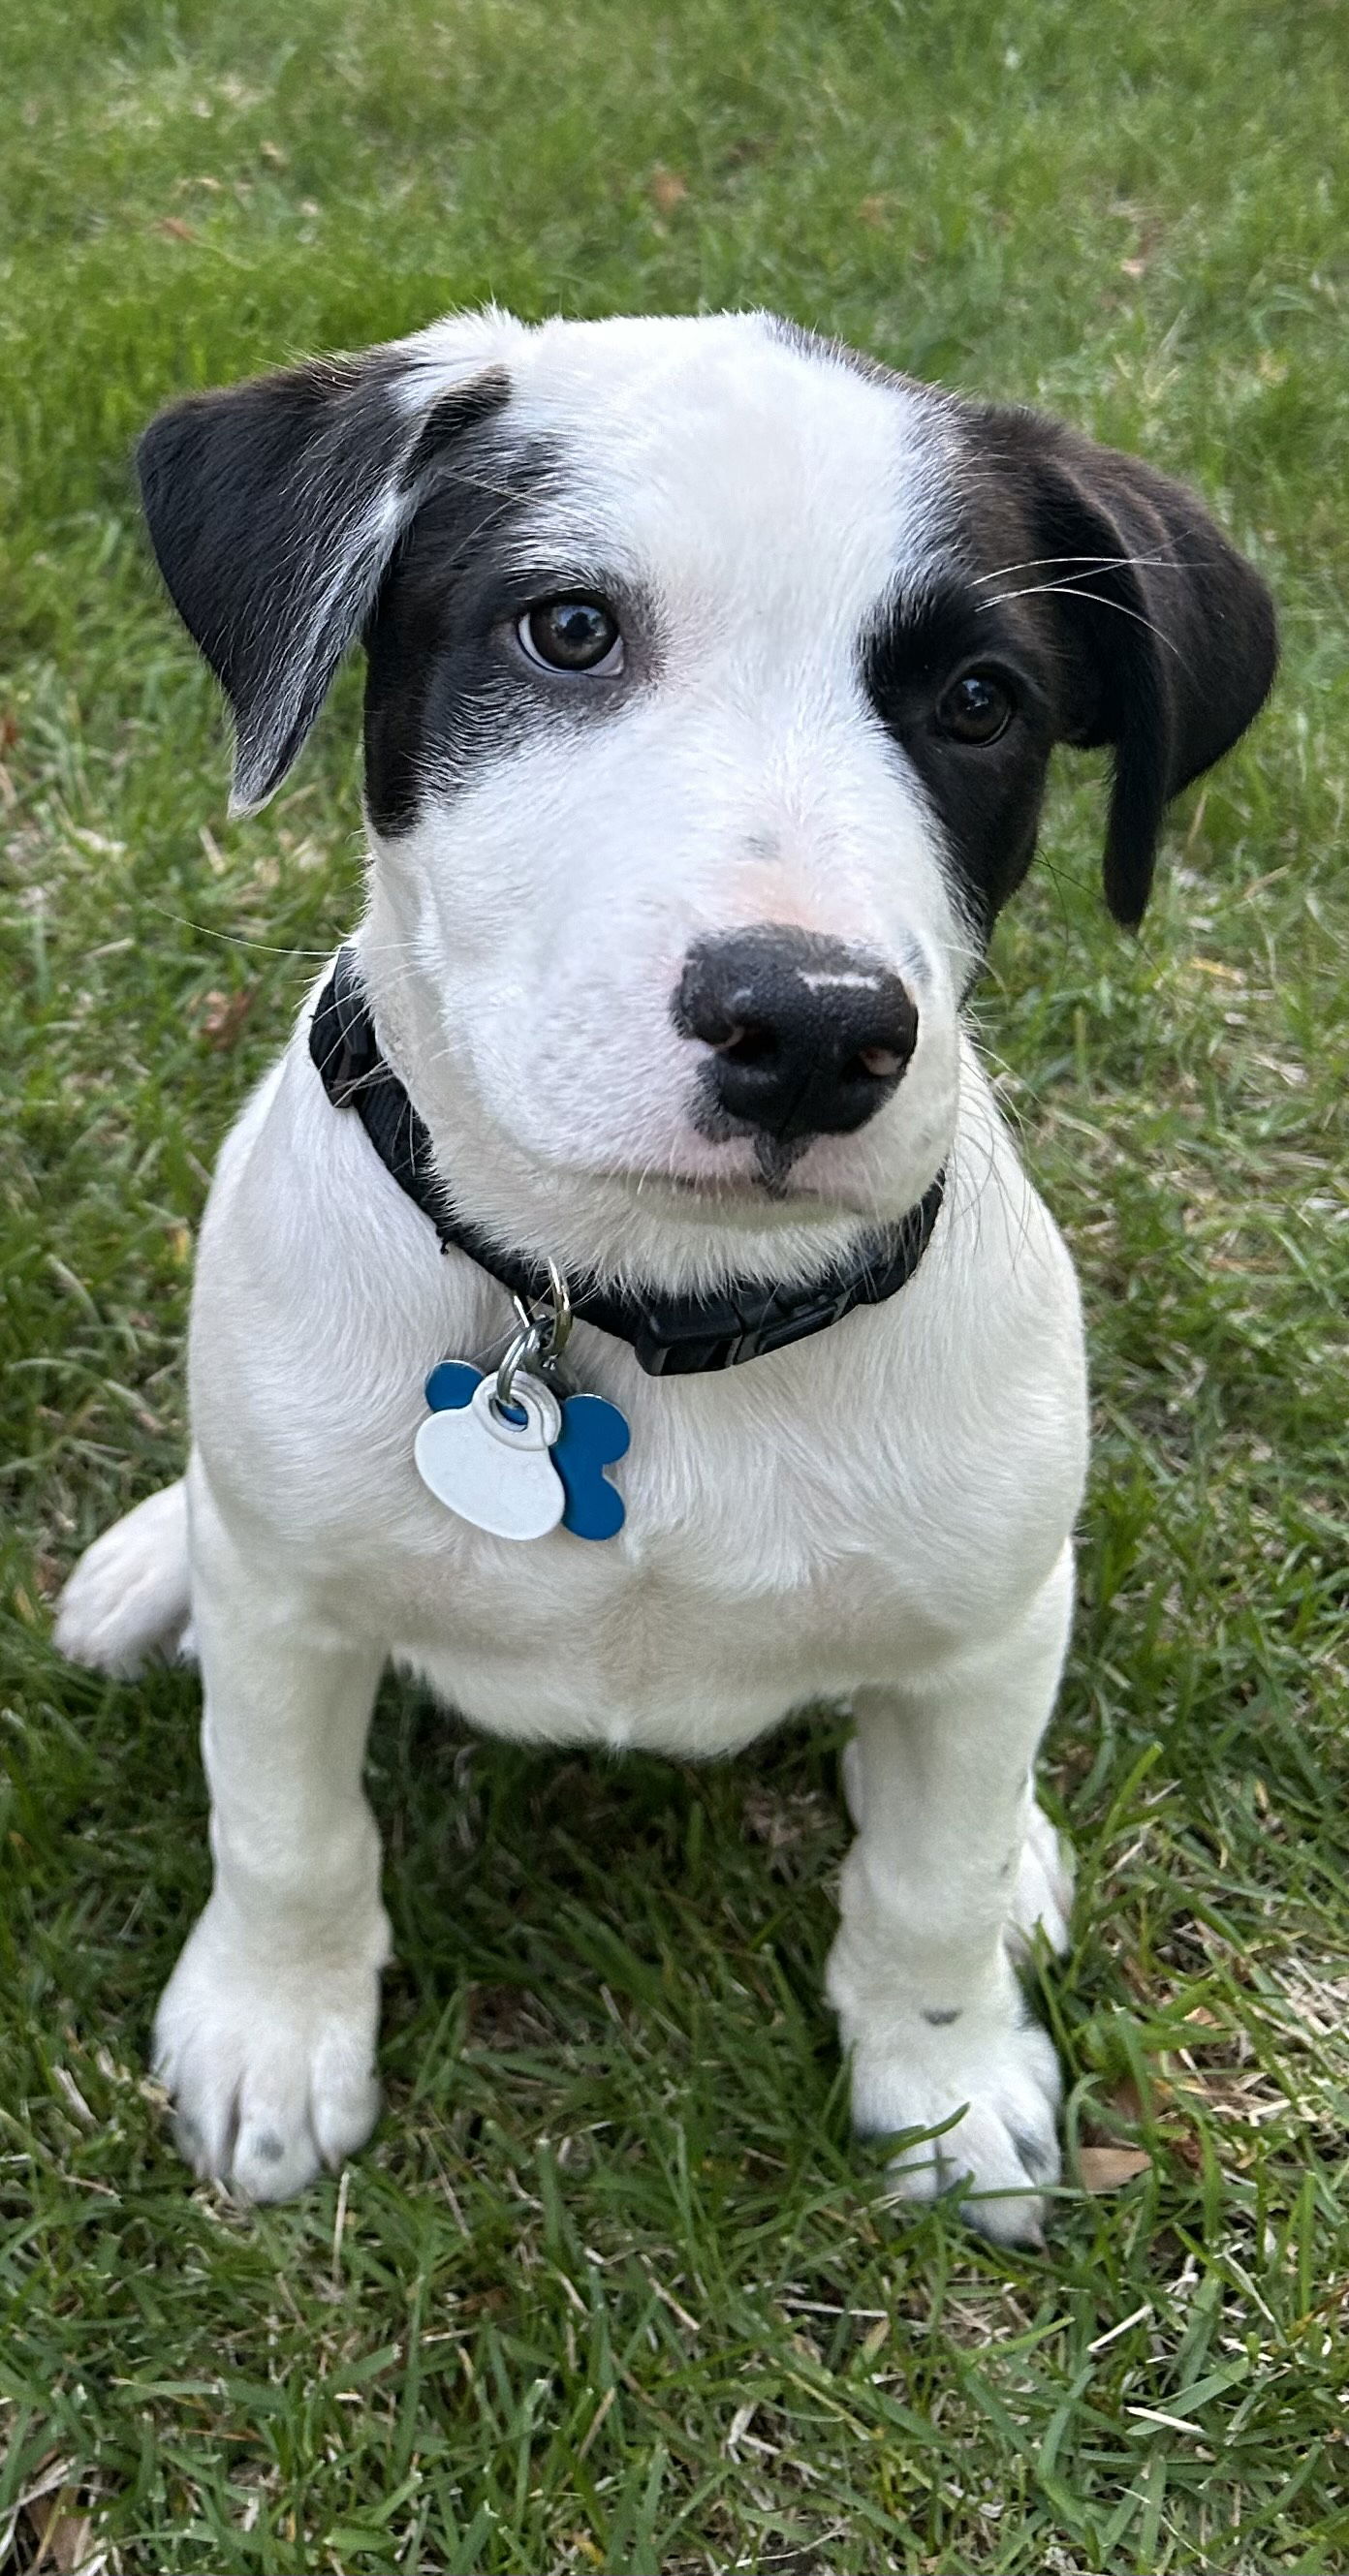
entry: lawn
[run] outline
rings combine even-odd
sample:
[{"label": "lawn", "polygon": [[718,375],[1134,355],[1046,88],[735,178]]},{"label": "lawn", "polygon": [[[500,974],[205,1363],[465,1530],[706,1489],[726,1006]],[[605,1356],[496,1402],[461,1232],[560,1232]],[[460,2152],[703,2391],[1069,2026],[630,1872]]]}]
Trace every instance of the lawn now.
[{"label": "lawn", "polygon": [[[949,0],[297,0],[28,2],[6,30],[0,97],[0,942],[1,1709],[6,1747],[0,1947],[0,2565],[175,2572],[718,2572],[1323,2570],[1349,2566],[1345,1553],[1346,633],[1349,550],[1349,24],[1334,3],[1047,0],[972,10]],[[230,826],[219,706],[160,598],[131,500],[128,443],[162,398],[301,352],[386,337],[488,293],[530,315],[765,302],[926,376],[1039,403],[1198,482],[1276,587],[1286,634],[1281,685],[1249,744],[1174,814],[1157,902],[1137,941],[1111,929],[1095,888],[1099,795],[1092,763],[1064,769],[1035,878],[999,932],[977,1015],[1031,1163],[1082,1264],[1094,1361],[1096,1440],[1075,1644],[1045,1777],[1081,1855],[1074,1951],[1042,1988],[1069,2069],[1070,2170],[1043,2258],[979,2245],[949,2213],[887,2214],[876,2153],[852,2145],[821,1975],[840,1849],[835,1726],[795,1730],[717,1769],[594,1761],[480,1745],[407,1692],[388,1691],[373,1755],[399,1961],[387,1984],[387,2116],[367,2154],[295,2207],[255,2214],[186,2179],[144,2068],[153,2001],[207,1881],[191,1678],[111,1688],[54,1660],[49,1604],[81,1544],[179,1466],[192,1237],[219,1139],[359,898],[354,674],[274,808]]]}]

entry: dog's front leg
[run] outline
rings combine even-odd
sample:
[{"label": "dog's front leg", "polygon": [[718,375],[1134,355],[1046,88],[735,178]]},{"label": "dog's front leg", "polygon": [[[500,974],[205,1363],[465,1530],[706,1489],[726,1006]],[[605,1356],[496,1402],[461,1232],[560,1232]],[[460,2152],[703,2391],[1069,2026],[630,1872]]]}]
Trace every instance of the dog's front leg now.
[{"label": "dog's front leg", "polygon": [[388,1954],[388,1924],[379,1896],[379,1836],[361,1784],[364,1747],[383,1656],[347,1640],[259,1559],[248,1562],[199,1496],[193,1498],[193,1607],[205,1692],[203,1750],[212,1798],[213,1890],[160,2002],[155,2029],[155,2069],[174,2097],[180,2144],[199,2175],[222,2175],[253,2200],[284,2199],[364,2142],[378,2113],[374,2060],[381,1968]]},{"label": "dog's front leg", "polygon": [[999,2241],[1037,2240],[1044,2208],[1038,2191],[1058,2177],[1058,2072],[1053,2044],[1028,2016],[1008,1952],[1025,1912],[1025,1861],[1036,1884],[1055,1876],[1060,1903],[1067,1900],[1050,1830],[1033,1803],[1029,1770],[1056,1691],[1071,1617],[1072,1563],[1066,1548],[1051,1578],[999,1644],[945,1665],[918,1686],[860,1694],[848,1786],[859,1833],[843,1868],[840,1928],[829,1964],[828,1985],[852,2059],[854,2123],[866,2135],[943,2128],[942,2136],[902,2153],[892,2173],[900,2195],[925,2200],[962,2178],[973,2194],[966,2215]]}]

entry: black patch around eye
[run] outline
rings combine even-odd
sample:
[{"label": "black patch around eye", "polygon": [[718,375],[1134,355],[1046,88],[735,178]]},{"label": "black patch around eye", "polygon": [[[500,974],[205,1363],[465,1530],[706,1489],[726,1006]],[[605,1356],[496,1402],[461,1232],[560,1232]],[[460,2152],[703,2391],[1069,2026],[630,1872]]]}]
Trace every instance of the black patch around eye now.
[{"label": "black patch around eye", "polygon": [[413,829],[425,803],[432,753],[454,745],[461,720],[490,693],[492,667],[485,600],[495,593],[533,489],[552,461],[535,446],[511,445],[488,427],[464,447],[452,477],[426,502],[405,532],[366,626],[364,640],[367,662],[364,725],[366,803],[374,829],[387,839]]},{"label": "black patch around eye", "polygon": [[[614,703],[610,691],[540,687],[541,673],[513,666],[503,636],[534,605],[562,599],[596,599],[584,566],[528,565],[526,529],[538,494],[556,486],[563,467],[550,441],[513,439],[488,422],[457,455],[453,475],[421,508],[402,540],[365,630],[365,797],[372,825],[383,838],[396,838],[411,832],[432,796],[443,796],[476,765],[565,722],[595,721]],[[613,611],[626,637],[651,623],[643,602],[622,596]]]},{"label": "black patch around eye", "polygon": [[[955,888],[971,928],[985,941],[998,912],[1026,873],[1034,848],[1053,727],[1048,674],[1041,673],[1034,633],[983,607],[977,585],[953,583],[918,602],[893,608],[865,642],[861,663],[862,686],[877,716],[914,767],[940,825]],[[967,680],[987,684],[960,695]]]}]

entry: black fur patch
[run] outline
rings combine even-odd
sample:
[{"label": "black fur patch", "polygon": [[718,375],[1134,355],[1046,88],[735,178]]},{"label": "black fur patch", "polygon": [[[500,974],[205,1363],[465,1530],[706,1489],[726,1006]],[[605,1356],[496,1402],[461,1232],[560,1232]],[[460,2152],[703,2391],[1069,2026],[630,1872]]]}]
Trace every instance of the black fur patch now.
[{"label": "black fur patch", "polygon": [[404,490],[413,491],[433,470],[444,462],[447,451],[458,447],[468,431],[496,417],[510,396],[510,379],[504,368],[492,367],[462,386],[457,386],[442,394],[429,409],[417,434],[416,441],[400,466],[399,483]]},{"label": "black fur patch", "polygon": [[382,579],[416,489],[445,468],[448,452],[508,400],[509,380],[503,369],[489,369],[439,400],[419,425],[397,400],[407,362],[395,351],[379,350],[360,360],[322,362],[184,400],[160,416],[140,440],[138,460],[146,518],[162,574],[182,618],[229,696],[236,724],[236,797],[246,806],[263,802],[285,775],[315,720],[338,663],[357,632]]},{"label": "black fur patch", "polygon": [[[867,640],[862,672],[871,702],[917,768],[941,825],[970,920],[984,934],[1027,870],[1034,850],[1049,752],[1056,741],[1114,749],[1114,775],[1103,868],[1106,897],[1117,920],[1134,926],[1145,909],[1166,802],[1231,746],[1256,714],[1273,680],[1277,651],[1273,606],[1265,586],[1188,491],[1152,469],[1028,413],[962,405],[967,475],[952,484],[961,568],[918,607],[898,610]],[[933,720],[937,700],[952,678],[975,666],[995,669],[1013,682],[1018,711],[1004,736],[982,748],[945,740]]]},{"label": "black fur patch", "polygon": [[424,504],[397,549],[364,633],[367,667],[364,719],[366,805],[375,829],[386,838],[409,832],[421,812],[434,765],[445,771],[453,755],[488,734],[500,745],[502,725],[510,722],[511,697],[490,639],[501,612],[505,564],[515,545],[523,510],[548,461],[537,449],[513,452],[499,439],[482,443],[459,476]]},{"label": "black fur patch", "polygon": [[[382,837],[396,837],[412,829],[430,794],[449,792],[476,758],[505,756],[516,742],[607,716],[657,665],[650,604],[624,590],[592,563],[534,560],[528,537],[530,505],[558,470],[555,457],[542,439],[513,444],[497,436],[465,459],[452,480],[422,507],[400,544],[366,629],[365,788],[370,819]],[[551,675],[513,661],[508,630],[530,602],[571,590],[598,590],[612,603],[624,632],[625,667],[614,679]]]},{"label": "black fur patch", "polygon": [[[1033,855],[1049,754],[1056,736],[1052,667],[1025,612],[985,612],[978,587],[951,579],[916,606],[896,608],[877,626],[863,648],[862,677],[872,705],[917,772],[939,825],[971,929],[985,939],[1000,908],[1021,881]],[[996,669],[1007,681],[1016,710],[1005,734],[986,746],[967,745],[944,736],[935,720],[938,702],[954,678],[973,668]]]}]

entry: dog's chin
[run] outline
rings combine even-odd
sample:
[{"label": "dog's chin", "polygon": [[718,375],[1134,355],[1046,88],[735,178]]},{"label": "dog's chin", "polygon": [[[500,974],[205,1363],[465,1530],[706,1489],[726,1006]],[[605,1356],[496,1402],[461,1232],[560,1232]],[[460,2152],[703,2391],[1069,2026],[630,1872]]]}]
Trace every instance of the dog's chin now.
[{"label": "dog's chin", "polygon": [[687,1221],[694,1214],[713,1224],[760,1232],[778,1225],[829,1224],[848,1219],[876,1222],[883,1214],[872,1199],[844,1186],[821,1184],[771,1167],[720,1173],[667,1171],[663,1172],[611,1170],[605,1175],[649,1215],[670,1214]]}]

